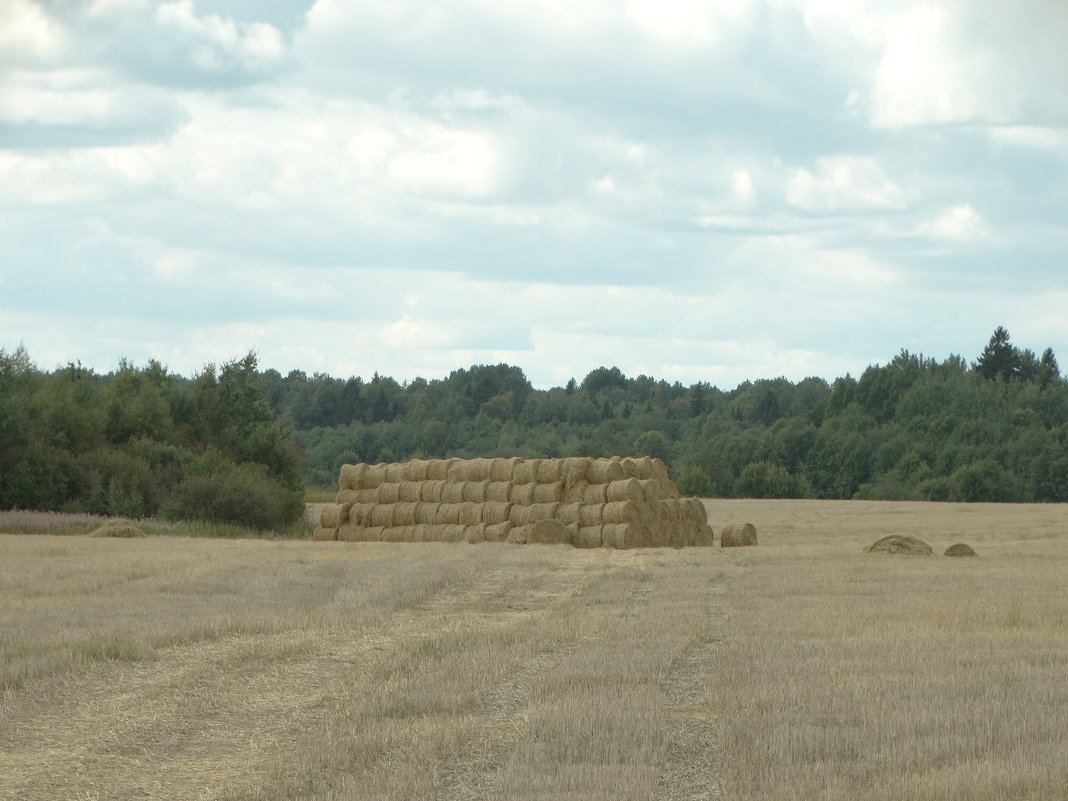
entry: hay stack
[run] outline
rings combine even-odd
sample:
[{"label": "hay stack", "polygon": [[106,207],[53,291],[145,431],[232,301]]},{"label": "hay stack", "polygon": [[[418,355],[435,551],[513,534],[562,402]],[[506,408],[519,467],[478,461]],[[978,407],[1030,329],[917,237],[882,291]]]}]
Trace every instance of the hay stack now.
[{"label": "hay stack", "polygon": [[964,543],[958,543],[950,546],[944,553],[945,556],[956,557],[975,557],[977,554],[972,547]]},{"label": "hay stack", "polygon": [[556,519],[542,519],[530,525],[527,534],[527,542],[534,544],[560,544],[569,542],[569,530]]},{"label": "hay stack", "polygon": [[142,538],[146,537],[145,532],[140,528],[128,520],[116,519],[107,522],[92,531],[89,536],[94,537],[133,538]]},{"label": "hay stack", "polygon": [[933,551],[929,544],[917,538],[903,535],[890,535],[873,543],[865,548],[865,552],[877,554],[933,555]]},{"label": "hay stack", "polygon": [[721,547],[740,547],[753,546],[757,545],[757,531],[754,525],[750,523],[743,523],[727,525],[723,528],[721,534]]}]

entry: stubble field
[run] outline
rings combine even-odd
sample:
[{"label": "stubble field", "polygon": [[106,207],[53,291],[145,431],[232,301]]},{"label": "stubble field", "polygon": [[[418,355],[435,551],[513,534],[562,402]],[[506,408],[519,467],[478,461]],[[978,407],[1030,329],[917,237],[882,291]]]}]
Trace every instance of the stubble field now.
[{"label": "stubble field", "polygon": [[[749,520],[760,530],[760,546],[747,549],[583,551],[561,546],[362,544],[154,537],[130,540],[30,534],[0,535],[0,799],[700,799],[1063,799],[1068,782],[1068,541],[1064,507],[796,501],[707,501],[712,527]],[[978,559],[869,556],[862,547],[889,533],[914,534],[941,551],[961,540],[976,547]]]}]

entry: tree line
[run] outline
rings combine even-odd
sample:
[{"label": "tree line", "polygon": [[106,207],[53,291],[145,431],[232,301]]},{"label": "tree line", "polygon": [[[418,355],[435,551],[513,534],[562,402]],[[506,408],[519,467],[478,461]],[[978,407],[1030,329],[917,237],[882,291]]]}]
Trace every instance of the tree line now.
[{"label": "tree line", "polygon": [[536,390],[519,367],[503,364],[457,369],[445,378],[401,383],[376,373],[370,380],[258,369],[255,354],[186,379],[169,373],[156,361],[141,369],[125,362],[114,372],[103,376],[74,364],[47,374],[38,370],[21,348],[10,354],[0,350],[0,508],[70,509],[115,514],[252,520],[258,527],[298,517],[301,485],[332,486],[342,463],[481,456],[563,457],[570,456],[650,455],[665,460],[684,494],[721,497],[793,497],[957,501],[1068,501],[1068,389],[1053,353],[1015,348],[1005,328],[998,328],[972,364],[956,354],[940,361],[903,350],[886,365],[872,365],[857,378],[760,379],[725,391],[702,381],[688,386],[644,376],[628,377],[617,367],[600,367],[562,387]]}]

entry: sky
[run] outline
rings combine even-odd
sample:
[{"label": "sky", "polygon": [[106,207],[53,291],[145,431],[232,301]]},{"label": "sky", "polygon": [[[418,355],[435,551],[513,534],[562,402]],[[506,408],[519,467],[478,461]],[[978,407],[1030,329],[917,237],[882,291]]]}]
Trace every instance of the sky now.
[{"label": "sky", "polygon": [[1068,359],[1068,9],[1062,0],[718,0],[175,0],[0,0],[0,349],[24,346],[41,370],[78,362],[102,372],[155,359],[184,376],[256,351],[261,367],[345,376],[443,379],[456,368],[504,362],[521,367],[536,387],[558,386],[601,365],[687,384],[704,381],[725,389],[759,378],[857,375],[902,351],[974,360],[1000,324],[1016,345]]}]

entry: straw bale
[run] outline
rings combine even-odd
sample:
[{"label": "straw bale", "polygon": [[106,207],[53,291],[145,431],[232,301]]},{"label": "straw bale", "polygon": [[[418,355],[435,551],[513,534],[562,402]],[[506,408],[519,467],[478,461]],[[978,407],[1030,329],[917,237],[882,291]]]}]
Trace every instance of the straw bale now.
[{"label": "straw bale", "polygon": [[384,542],[400,542],[404,541],[405,527],[399,526],[390,526],[383,528],[380,539]]},{"label": "straw bale", "polygon": [[437,522],[441,524],[447,524],[452,525],[459,524],[460,520],[461,503],[443,503],[438,506],[437,515]]},{"label": "straw bale", "polygon": [[624,458],[620,460],[621,467],[623,471],[624,479],[640,479],[640,471],[637,462],[632,458]]},{"label": "straw bale", "polygon": [[364,541],[366,530],[365,528],[349,523],[340,527],[337,531],[336,539],[347,542],[353,542]]},{"label": "straw bale", "polygon": [[493,542],[506,542],[513,525],[509,522],[502,522],[502,523],[486,525],[485,534],[486,541]]},{"label": "straw bale", "polygon": [[710,547],[714,546],[714,531],[707,523],[699,525],[696,538],[693,544],[698,547]]},{"label": "straw bale", "polygon": [[589,526],[600,525],[604,523],[603,511],[605,504],[600,504],[581,505],[579,508],[579,522],[581,526]]},{"label": "straw bale", "polygon": [[332,504],[324,506],[321,512],[320,517],[319,526],[326,528],[337,528],[348,522],[349,514],[353,504]]},{"label": "straw bale", "polygon": [[534,492],[537,485],[532,483],[517,483],[512,486],[510,501],[515,504],[524,505],[530,505],[534,503]]},{"label": "straw bale", "polygon": [[385,483],[399,483],[406,480],[407,463],[390,463],[385,466]]},{"label": "straw bale", "polygon": [[392,504],[397,502],[401,499],[399,494],[400,486],[400,482],[387,482],[380,485],[378,488],[377,502],[380,504]]},{"label": "straw bale", "polygon": [[616,523],[630,523],[637,524],[642,522],[642,511],[641,506],[633,501],[608,502],[601,510],[603,522],[607,524]]},{"label": "straw bale", "polygon": [[461,503],[464,499],[464,482],[460,481],[452,481],[450,480],[442,485],[441,498],[441,502],[446,503]]},{"label": "straw bale", "polygon": [[486,541],[486,525],[481,523],[466,526],[464,539],[467,543],[474,544],[480,543]]},{"label": "straw bale", "polygon": [[[933,554],[932,548],[924,541],[914,537],[902,535],[890,535],[873,543],[865,548],[865,552],[872,553],[903,554],[908,555],[921,555],[928,556]],[[721,544],[726,532],[726,528],[721,538]]]},{"label": "straw bale", "polygon": [[682,506],[684,519],[690,520],[698,524],[707,524],[707,511],[700,499],[690,497],[679,499]]},{"label": "straw bale", "polygon": [[606,494],[608,502],[632,501],[639,502],[644,502],[645,498],[645,492],[641,484],[637,478],[632,477],[618,481],[612,482],[606,485]]},{"label": "straw bale", "polygon": [[538,471],[541,461],[540,459],[531,459],[529,460],[521,460],[515,466],[513,473],[512,480],[517,484],[523,484],[536,483]]},{"label": "straw bale", "polygon": [[411,527],[411,542],[427,542],[433,540],[432,530],[433,526],[425,523],[418,523]]},{"label": "straw bale", "polygon": [[511,481],[495,481],[488,484],[486,488],[486,496],[485,500],[488,502],[511,502],[511,497],[513,485]]},{"label": "straw bale", "polygon": [[650,541],[650,536],[645,527],[637,523],[610,523],[604,525],[602,531],[602,546],[620,549],[630,549],[644,546]]},{"label": "straw bale", "polygon": [[542,484],[550,484],[560,482],[562,478],[562,470],[563,460],[559,459],[546,459],[541,461],[536,470],[536,482]]},{"label": "straw bale", "polygon": [[364,488],[363,478],[369,466],[362,463],[360,464],[343,464],[340,469],[339,476],[339,488],[343,490],[356,490]]},{"label": "straw bale", "polygon": [[574,486],[583,484],[587,482],[587,475],[592,459],[589,457],[570,457],[562,460],[561,473],[561,479],[564,483],[565,491],[569,490]]},{"label": "straw bale", "polygon": [[385,483],[387,475],[386,464],[368,464],[361,475],[359,488],[377,488],[380,484]]},{"label": "straw bale", "polygon": [[622,467],[619,461],[615,461],[601,458],[592,460],[587,471],[587,481],[591,484],[605,484],[614,481],[620,480],[624,478]]},{"label": "straw bale", "polygon": [[480,481],[470,481],[463,484],[462,494],[463,500],[478,503],[484,503],[486,500],[487,489],[490,483],[489,479]]},{"label": "straw bale", "polygon": [[376,504],[372,509],[370,522],[373,527],[388,527],[393,525],[393,517],[395,508],[395,504]]},{"label": "straw bale", "polygon": [[420,501],[438,503],[442,502],[443,491],[447,481],[441,480],[428,480],[419,484],[420,490]]},{"label": "straw bale", "polygon": [[569,531],[560,521],[547,519],[538,521],[530,525],[527,537],[527,542],[533,544],[560,544],[569,543]]},{"label": "straw bale", "polygon": [[428,476],[428,461],[421,459],[414,459],[408,462],[406,473],[406,480],[412,482],[422,482],[427,480]]},{"label": "straw bale", "polygon": [[584,505],[577,503],[570,503],[568,504],[561,504],[557,509],[557,517],[563,525],[568,526],[581,523],[581,511]]},{"label": "straw bale", "polygon": [[441,541],[446,542],[463,542],[466,536],[467,525],[450,524],[441,526],[440,533]]},{"label": "straw bale", "polygon": [[642,489],[643,497],[646,502],[652,502],[660,499],[658,482],[653,479],[646,478],[637,480]]},{"label": "straw bale", "polygon": [[435,524],[439,522],[439,508],[441,504],[432,502],[421,502],[415,506],[414,516],[416,524]]},{"label": "straw bale", "polygon": [[146,537],[145,531],[128,520],[122,519],[112,519],[92,531],[89,536],[93,537],[132,538],[141,538]]},{"label": "straw bale", "polygon": [[511,503],[503,502],[487,502],[481,506],[482,515],[481,522],[492,525],[503,523],[510,520]]},{"label": "straw bale", "polygon": [[474,525],[482,522],[482,504],[478,504],[473,502],[465,502],[460,505],[458,520],[459,524],[470,525]]},{"label": "straw bale", "polygon": [[416,513],[420,504],[416,502],[399,502],[394,505],[392,521],[392,525],[397,526],[410,526],[416,524]]},{"label": "straw bale", "polygon": [[584,526],[580,527],[577,539],[575,541],[576,547],[583,548],[601,548],[603,545],[602,533],[604,526],[600,524],[592,526]]},{"label": "straw bale", "polygon": [[634,464],[637,470],[637,478],[640,480],[651,480],[654,476],[653,459],[647,455],[640,457],[633,457],[631,460]]},{"label": "straw bale", "polygon": [[682,520],[682,507],[678,500],[672,499],[663,499],[655,502],[654,507],[656,510],[656,521],[661,525],[678,526]]},{"label": "straw bale", "polygon": [[[540,483],[533,486],[533,503],[558,503],[562,501],[563,497],[563,485],[559,482],[554,483]],[[546,461],[541,464],[546,464]]]},{"label": "straw bale", "polygon": [[956,557],[975,557],[977,554],[972,547],[964,543],[958,543],[950,546],[944,553],[945,556]]},{"label": "straw bale", "polygon": [[372,513],[377,504],[373,503],[363,503],[361,504],[354,504],[350,507],[349,514],[349,522],[354,525],[361,526],[371,525]]},{"label": "straw bale", "polygon": [[448,460],[447,481],[458,483],[466,480],[466,470],[465,466],[466,460],[456,458]]},{"label": "straw bale", "polygon": [[555,519],[559,504],[555,503],[525,505],[513,504],[510,510],[510,521],[517,526],[527,525],[545,519]]},{"label": "straw bale", "polygon": [[347,503],[372,503],[376,502],[377,494],[377,489],[371,488],[354,490],[340,490],[335,497],[335,502],[340,504]]},{"label": "straw bale", "polygon": [[424,482],[409,481],[401,482],[398,487],[398,500],[402,502],[416,502],[421,500],[421,493]]},{"label": "straw bale", "polygon": [[466,471],[466,480],[479,482],[491,480],[493,464],[495,460],[491,458],[478,458],[468,461]]},{"label": "straw bale", "polygon": [[427,461],[426,476],[426,480],[443,481],[447,479],[450,462],[447,460],[436,459]]},{"label": "straw bale", "polygon": [[607,489],[609,485],[605,483],[587,484],[583,489],[582,500],[583,504],[603,504],[608,502]]},{"label": "straw bale", "polygon": [[504,541],[510,544],[527,544],[531,525],[527,524],[519,526],[513,525]]},{"label": "straw bale", "polygon": [[757,545],[757,531],[754,525],[750,523],[737,523],[724,526],[721,532],[721,547],[740,547],[753,546]]},{"label": "straw bale", "polygon": [[489,478],[493,482],[512,482],[515,467],[521,460],[518,456],[511,458],[497,458],[492,461]]}]

